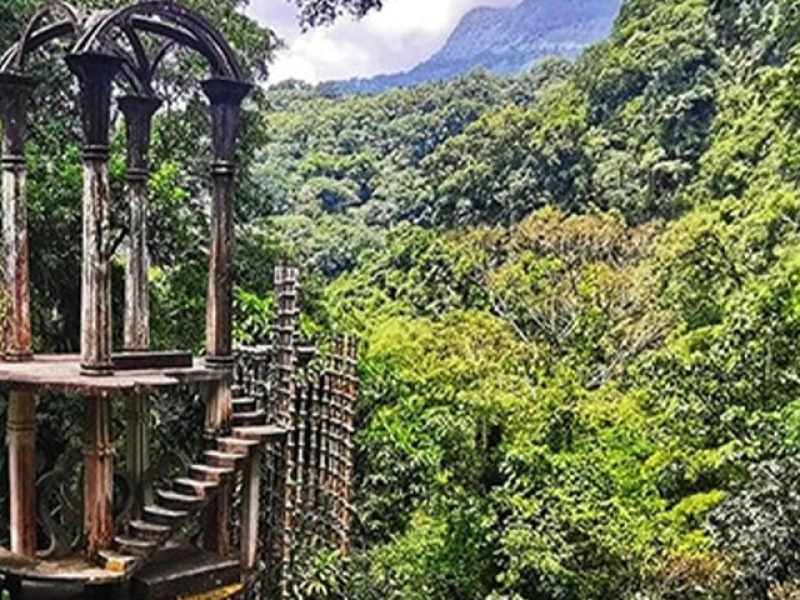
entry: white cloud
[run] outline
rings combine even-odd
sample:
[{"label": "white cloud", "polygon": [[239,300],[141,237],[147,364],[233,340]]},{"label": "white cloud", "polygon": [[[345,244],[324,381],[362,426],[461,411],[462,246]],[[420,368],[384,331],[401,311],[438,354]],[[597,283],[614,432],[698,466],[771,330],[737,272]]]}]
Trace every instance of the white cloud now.
[{"label": "white cloud", "polygon": [[248,12],[266,25],[274,29],[287,43],[289,48],[280,53],[273,67],[271,81],[275,82],[291,78],[302,79],[313,82],[354,77],[364,77],[410,69],[440,48],[463,14],[477,6],[504,6],[516,4],[520,0],[386,0],[382,11],[372,13],[360,21],[341,20],[331,27],[317,29],[301,34],[296,25],[294,8],[283,0],[252,0]]}]

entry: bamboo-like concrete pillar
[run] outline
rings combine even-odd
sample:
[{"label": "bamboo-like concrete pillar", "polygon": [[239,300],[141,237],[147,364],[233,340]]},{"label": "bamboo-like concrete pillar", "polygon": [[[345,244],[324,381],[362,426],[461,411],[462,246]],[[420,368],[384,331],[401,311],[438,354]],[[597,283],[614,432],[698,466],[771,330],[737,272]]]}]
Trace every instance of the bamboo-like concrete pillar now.
[{"label": "bamboo-like concrete pillar", "polygon": [[344,442],[345,456],[344,460],[343,507],[342,524],[344,533],[344,538],[341,550],[343,556],[349,556],[351,551],[350,533],[352,526],[352,508],[353,482],[355,470],[355,449],[354,444],[356,420],[358,391],[358,344],[356,339],[348,336],[344,341],[345,353],[345,366],[344,375],[346,389],[344,415],[345,419]]},{"label": "bamboo-like concrete pillar", "polygon": [[[153,116],[162,103],[159,99],[151,96],[127,96],[119,99],[118,104],[125,118],[127,137],[127,196],[129,211],[129,231],[125,281],[124,346],[126,351],[144,351],[150,349],[150,315],[149,260],[147,226],[148,208],[149,154]],[[133,513],[135,517],[140,517],[143,506],[152,501],[152,488],[144,479],[150,465],[149,450],[150,401],[147,394],[130,398],[126,408],[126,427],[127,437],[126,460],[128,476],[134,489]]]},{"label": "bamboo-like concrete pillar", "polygon": [[297,389],[297,346],[295,337],[297,329],[298,307],[298,272],[295,268],[280,266],[275,269],[274,277],[277,300],[277,321],[275,329],[274,346],[277,374],[277,385],[276,394],[278,406],[278,424],[289,430],[285,447],[283,491],[281,557],[281,575],[282,598],[288,594],[286,573],[290,572],[293,564],[296,539],[296,505],[298,498],[296,468],[297,462],[296,458],[297,446],[296,434],[297,416],[295,404]]},{"label": "bamboo-like concrete pillar", "polygon": [[122,63],[117,57],[100,54],[87,53],[68,56],[66,60],[71,70],[79,79],[81,88],[80,103],[84,134],[83,250],[81,313],[81,372],[86,375],[107,375],[112,372],[111,353],[111,252],[110,217],[109,150],[110,106],[113,81]]}]

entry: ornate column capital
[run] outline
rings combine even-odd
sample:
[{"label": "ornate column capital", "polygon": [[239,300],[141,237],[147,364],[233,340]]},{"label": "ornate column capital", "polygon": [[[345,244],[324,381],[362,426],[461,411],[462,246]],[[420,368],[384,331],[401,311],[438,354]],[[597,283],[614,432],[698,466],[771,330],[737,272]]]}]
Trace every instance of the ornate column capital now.
[{"label": "ornate column capital", "polygon": [[126,177],[129,182],[139,182],[146,183],[149,177],[149,161],[148,156],[150,144],[152,120],[155,114],[162,104],[162,100],[153,96],[125,96],[118,99],[118,105],[125,118],[127,135],[127,170]]},{"label": "ornate column capital", "polygon": [[114,56],[96,53],[70,54],[65,59],[69,68],[81,83],[81,114],[85,139],[84,153],[87,160],[107,160],[109,151],[110,107],[113,82],[121,67],[122,60]]},{"label": "ornate column capital", "polygon": [[212,119],[214,162],[212,166],[212,175],[232,176],[235,153],[236,139],[240,120],[241,104],[254,87],[250,84],[221,78],[214,78],[203,82],[202,87],[210,102]]},{"label": "ornate column capital", "polygon": [[27,112],[29,102],[36,85],[35,79],[11,72],[0,72],[0,110],[4,126],[2,163],[5,168],[15,168],[19,165],[24,165],[24,146],[28,135]]}]

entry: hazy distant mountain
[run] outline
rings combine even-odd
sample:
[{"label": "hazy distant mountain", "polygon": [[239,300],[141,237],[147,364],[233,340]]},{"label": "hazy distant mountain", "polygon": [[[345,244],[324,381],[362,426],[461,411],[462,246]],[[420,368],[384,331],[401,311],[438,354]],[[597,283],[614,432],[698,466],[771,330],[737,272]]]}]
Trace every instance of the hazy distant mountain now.
[{"label": "hazy distant mountain", "polygon": [[452,79],[480,67],[502,74],[518,73],[537,60],[549,56],[576,57],[586,46],[603,39],[609,35],[623,0],[525,0],[516,7],[494,8],[482,7],[474,9],[464,16],[441,50],[411,70],[407,72],[339,82],[335,84],[339,91],[374,93],[395,87],[403,87],[432,81]]}]

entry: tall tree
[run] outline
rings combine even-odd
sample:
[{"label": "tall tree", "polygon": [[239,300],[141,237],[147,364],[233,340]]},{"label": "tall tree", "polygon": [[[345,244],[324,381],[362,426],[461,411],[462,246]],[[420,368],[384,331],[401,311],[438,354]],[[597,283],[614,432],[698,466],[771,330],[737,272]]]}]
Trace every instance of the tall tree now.
[{"label": "tall tree", "polygon": [[348,14],[360,18],[372,10],[382,8],[383,0],[293,0],[300,10],[301,23],[306,27],[314,27],[331,23],[341,16]]}]

